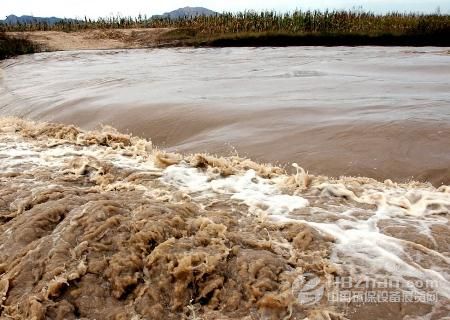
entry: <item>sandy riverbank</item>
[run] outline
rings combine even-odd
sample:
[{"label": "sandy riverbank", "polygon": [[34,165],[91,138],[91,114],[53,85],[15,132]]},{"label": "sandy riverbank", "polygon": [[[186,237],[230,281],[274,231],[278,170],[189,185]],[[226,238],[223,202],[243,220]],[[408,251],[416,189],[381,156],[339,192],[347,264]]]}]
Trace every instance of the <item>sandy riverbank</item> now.
[{"label": "sandy riverbank", "polygon": [[65,51],[111,49],[132,49],[162,47],[275,47],[302,46],[370,46],[403,47],[407,46],[416,47],[425,47],[429,46],[448,47],[450,43],[445,35],[440,33],[432,34],[400,34],[388,33],[384,34],[356,33],[296,33],[274,32],[250,32],[207,34],[194,29],[170,28],[135,28],[133,29],[93,29],[74,32],[52,31],[9,32],[5,33],[12,38],[26,39],[36,44],[44,51]]},{"label": "sandy riverbank", "polygon": [[101,49],[118,49],[145,48],[171,44],[160,37],[173,29],[167,28],[149,28],[147,29],[127,29],[89,30],[76,32],[46,31],[18,32],[8,32],[7,35],[16,38],[24,38],[32,41],[40,45],[43,50],[52,51],[90,50]]}]

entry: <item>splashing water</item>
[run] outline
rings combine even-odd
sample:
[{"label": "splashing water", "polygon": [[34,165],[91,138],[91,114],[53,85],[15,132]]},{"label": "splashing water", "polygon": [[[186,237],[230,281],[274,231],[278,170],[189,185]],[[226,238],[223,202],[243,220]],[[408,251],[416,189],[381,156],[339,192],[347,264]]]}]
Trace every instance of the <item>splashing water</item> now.
[{"label": "splashing water", "polygon": [[[111,128],[96,132],[86,132],[70,126],[33,123],[15,119],[2,119],[0,129],[1,235],[1,274],[2,315],[15,317],[49,315],[62,310],[68,314],[77,308],[86,314],[96,314],[82,298],[97,286],[111,293],[111,297],[96,298],[98,310],[103,313],[111,302],[126,316],[175,315],[195,309],[206,319],[219,317],[213,306],[220,306],[224,316],[239,318],[255,308],[263,315],[276,318],[287,317],[293,312],[318,319],[317,312],[300,305],[289,289],[296,277],[307,271],[315,273],[323,279],[347,276],[368,281],[392,280],[401,284],[403,291],[438,294],[437,308],[424,304],[411,306],[409,315],[434,317],[445,313],[445,306],[450,300],[450,227],[448,218],[450,210],[450,188],[421,183],[398,184],[391,181],[379,182],[372,179],[343,177],[339,179],[310,175],[296,164],[297,174],[290,175],[283,169],[237,157],[219,158],[208,155],[167,154],[153,147],[149,141],[121,134]],[[365,312],[364,306],[351,310],[322,301],[319,307],[322,313],[337,311],[351,318]],[[20,275],[28,275],[31,258],[36,260],[46,268],[37,269],[40,275],[35,282],[28,282]],[[432,288],[405,286],[416,280],[439,284]],[[240,282],[250,291],[243,293],[234,286]],[[158,304],[157,299],[163,299],[171,308]],[[164,270],[169,264],[172,269],[167,275]],[[150,287],[158,280],[162,287]],[[173,297],[164,290],[176,290]],[[235,316],[227,308],[240,311]],[[233,273],[237,266],[248,266]],[[133,305],[133,310],[125,308],[126,303]],[[52,260],[39,260],[48,255]]]}]

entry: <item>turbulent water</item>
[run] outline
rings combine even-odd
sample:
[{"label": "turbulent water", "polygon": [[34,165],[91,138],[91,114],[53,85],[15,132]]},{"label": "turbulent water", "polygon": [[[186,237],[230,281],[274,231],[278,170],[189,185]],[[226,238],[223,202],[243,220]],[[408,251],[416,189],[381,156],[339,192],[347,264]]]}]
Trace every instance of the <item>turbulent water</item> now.
[{"label": "turbulent water", "polygon": [[[450,186],[441,183],[449,180],[449,130],[448,55],[433,48],[419,52],[393,48],[283,49],[165,50],[39,54],[4,62],[1,86],[0,151],[0,318],[11,319],[286,319],[317,320],[352,319],[450,319]],[[19,119],[10,115],[77,124],[85,128],[99,127],[95,132],[69,125]],[[247,152],[259,160],[275,160],[294,163],[286,168],[246,159]],[[153,141],[126,134],[98,123],[110,123],[124,131],[151,137]],[[422,177],[434,184],[401,180],[411,176]],[[352,173],[364,176],[331,178],[325,172],[335,176]],[[227,154],[223,156],[197,152],[202,150]]]},{"label": "turbulent water", "polygon": [[[448,218],[450,207],[450,187],[443,186],[438,189],[428,184],[381,182],[367,178],[342,178],[338,180],[309,175],[296,164],[296,174],[289,175],[283,169],[259,164],[239,157],[219,158],[203,154],[186,156],[159,151],[148,141],[121,134],[109,128],[96,132],[84,132],[72,126],[33,123],[16,119],[1,119],[0,124],[0,292],[2,317],[16,319],[156,319],[315,319],[441,319],[450,312],[450,226]],[[347,279],[355,293],[394,294],[400,300],[361,301],[331,300],[329,296],[340,289],[338,279]]]},{"label": "turbulent water", "polygon": [[349,48],[318,48],[169,49],[117,51],[60,52],[23,57],[3,63],[0,87],[0,115],[13,115],[77,125],[89,129],[97,127],[99,122],[112,125],[123,132],[129,131],[137,135],[151,139],[156,145],[183,152],[202,152],[245,155],[259,161],[287,163],[296,162],[315,174],[367,176],[382,179],[430,181],[437,185],[450,183],[450,107],[450,56],[446,48],[383,48],[371,47]]}]

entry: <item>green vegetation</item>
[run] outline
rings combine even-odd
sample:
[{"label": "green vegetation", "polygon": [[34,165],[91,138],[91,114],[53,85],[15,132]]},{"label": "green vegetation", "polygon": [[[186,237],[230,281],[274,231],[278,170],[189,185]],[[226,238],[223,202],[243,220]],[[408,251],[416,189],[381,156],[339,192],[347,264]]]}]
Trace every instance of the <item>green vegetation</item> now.
[{"label": "green vegetation", "polygon": [[226,13],[215,16],[204,16],[176,19],[149,18],[140,16],[136,18],[114,17],[95,20],[64,20],[53,25],[38,23],[11,25],[1,25],[1,31],[77,31],[85,29],[114,28],[145,28],[162,27],[194,29],[204,34],[219,34],[249,32],[263,32],[308,33],[312,32],[341,33],[426,33],[446,30],[448,33],[450,26],[450,16],[438,14],[392,13],[381,15],[368,12],[356,11],[295,11],[291,13],[281,14],[274,12],[263,12],[259,13],[251,11],[240,13]]},{"label": "green vegetation", "polygon": [[45,31],[49,30],[70,32],[93,29],[162,28],[173,28],[181,31],[170,32],[163,37],[162,41],[166,40],[177,45],[332,45],[363,45],[367,44],[388,45],[450,45],[450,15],[436,14],[400,13],[378,14],[360,11],[296,11],[284,14],[273,12],[260,12],[247,11],[240,13],[225,13],[214,16],[202,16],[176,19],[162,18],[149,18],[141,16],[134,18],[119,17],[103,18],[96,20],[64,20],[53,25],[38,23],[11,25],[0,25],[0,31]]},{"label": "green vegetation", "polygon": [[31,41],[24,39],[13,38],[9,37],[3,33],[0,32],[0,60],[15,56],[17,55],[33,53],[39,51],[39,47]]}]

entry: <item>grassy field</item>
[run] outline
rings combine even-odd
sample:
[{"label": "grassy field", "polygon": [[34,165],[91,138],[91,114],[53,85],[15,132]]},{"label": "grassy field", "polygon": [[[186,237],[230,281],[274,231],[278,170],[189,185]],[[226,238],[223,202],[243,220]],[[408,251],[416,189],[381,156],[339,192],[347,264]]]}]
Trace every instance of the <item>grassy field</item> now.
[{"label": "grassy field", "polygon": [[225,13],[214,16],[203,16],[170,20],[158,18],[154,19],[140,16],[136,18],[115,17],[103,18],[96,20],[64,20],[54,25],[49,25],[41,23],[36,23],[13,25],[0,25],[0,31],[76,31],[88,29],[108,28],[112,29],[123,28],[173,28],[194,29],[202,34],[220,34],[250,32],[318,33],[424,33],[450,31],[450,15],[437,14],[391,13],[382,15],[369,12],[355,11],[298,11],[282,14],[274,12],[259,12],[248,11],[240,13]]},{"label": "grassy field", "polygon": [[[343,45],[423,46],[450,46],[450,15],[438,14],[397,13],[379,14],[354,10],[352,11],[298,11],[282,14],[274,12],[260,12],[248,11],[240,13],[225,13],[214,16],[204,16],[176,19],[148,18],[142,15],[136,18],[126,17],[118,17],[102,18],[95,20],[86,19],[82,20],[65,20],[53,25],[41,23],[36,23],[13,25],[0,25],[0,31],[50,31],[77,32],[85,30],[132,29],[153,28],[172,28],[173,30],[162,35],[157,41],[163,46],[280,46],[303,45],[324,45],[328,46]],[[26,42],[21,45],[26,46]]]},{"label": "grassy field", "polygon": [[20,39],[12,38],[0,32],[0,60],[15,56],[17,55],[33,53],[39,51],[39,47],[31,41],[24,39]]}]

